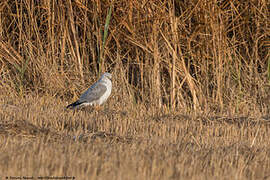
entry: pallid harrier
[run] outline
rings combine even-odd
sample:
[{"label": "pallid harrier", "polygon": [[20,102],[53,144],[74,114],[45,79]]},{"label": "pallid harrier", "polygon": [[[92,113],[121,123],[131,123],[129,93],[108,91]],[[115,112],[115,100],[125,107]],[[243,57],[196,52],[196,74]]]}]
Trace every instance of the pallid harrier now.
[{"label": "pallid harrier", "polygon": [[112,76],[111,74],[106,72],[106,73],[103,74],[100,79],[96,82],[81,95],[79,99],[75,102],[67,106],[66,108],[72,108],[72,109],[85,106],[92,105],[94,106],[103,104],[108,98],[110,96],[112,88],[112,84],[111,80]]}]

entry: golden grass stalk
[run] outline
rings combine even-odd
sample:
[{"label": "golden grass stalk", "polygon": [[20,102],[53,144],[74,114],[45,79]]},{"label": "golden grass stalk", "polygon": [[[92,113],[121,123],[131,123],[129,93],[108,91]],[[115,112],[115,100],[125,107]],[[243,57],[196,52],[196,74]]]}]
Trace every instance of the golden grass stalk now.
[{"label": "golden grass stalk", "polygon": [[[24,86],[28,92],[51,94],[58,95],[66,99],[70,98],[72,94],[76,94],[84,89],[86,84],[91,84],[98,72],[110,69],[114,72],[117,68],[116,78],[120,87],[130,87],[120,91],[134,95],[135,102],[147,105],[162,107],[166,106],[176,110],[201,110],[210,111],[243,110],[243,106],[248,108],[250,104],[259,104],[264,107],[257,99],[261,97],[266,100],[266,85],[269,72],[268,64],[269,54],[267,50],[268,34],[267,3],[250,3],[242,4],[238,2],[208,3],[203,2],[157,1],[150,3],[141,3],[137,1],[128,2],[120,1],[115,2],[101,1],[64,2],[60,1],[32,3],[34,1],[25,1],[21,2],[16,0],[11,3],[1,3],[1,55],[1,74],[9,73],[0,77],[9,82],[16,82],[21,75],[13,64],[23,68],[27,58],[28,64],[24,74],[25,79]],[[246,12],[246,7],[252,10]],[[104,31],[99,30],[104,26]]]}]

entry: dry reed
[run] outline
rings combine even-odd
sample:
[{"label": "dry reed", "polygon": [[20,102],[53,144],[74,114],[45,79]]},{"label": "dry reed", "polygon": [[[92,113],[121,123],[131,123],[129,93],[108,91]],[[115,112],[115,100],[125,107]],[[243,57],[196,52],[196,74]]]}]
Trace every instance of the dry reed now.
[{"label": "dry reed", "polygon": [[[269,145],[270,73],[270,2],[262,0],[254,1],[181,1],[177,0],[159,1],[53,1],[15,0],[0,2],[0,132],[1,136],[0,147],[0,177],[11,176],[74,176],[78,179],[117,179],[121,178],[126,179],[188,179],[256,179],[269,177]],[[98,75],[105,70],[113,73],[113,88],[112,96],[102,112],[93,112],[89,109],[77,112],[63,111],[67,101],[71,101],[77,98],[81,92],[97,79]]]}]

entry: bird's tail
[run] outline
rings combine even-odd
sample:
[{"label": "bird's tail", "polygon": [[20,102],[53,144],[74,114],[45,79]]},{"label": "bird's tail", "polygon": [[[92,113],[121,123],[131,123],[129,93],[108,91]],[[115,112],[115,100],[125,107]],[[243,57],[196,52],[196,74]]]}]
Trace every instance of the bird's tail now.
[{"label": "bird's tail", "polygon": [[73,109],[77,107],[83,103],[84,102],[82,102],[77,101],[73,103],[68,105],[66,108],[69,109]]}]

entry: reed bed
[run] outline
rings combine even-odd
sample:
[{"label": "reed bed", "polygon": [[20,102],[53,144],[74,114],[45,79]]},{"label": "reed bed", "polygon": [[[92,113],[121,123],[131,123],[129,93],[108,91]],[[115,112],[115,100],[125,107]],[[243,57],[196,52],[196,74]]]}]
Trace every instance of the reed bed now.
[{"label": "reed bed", "polygon": [[[234,1],[182,1],[178,0],[160,1],[84,1],[60,1],[6,0],[0,3],[0,170],[0,177],[47,176],[66,176],[78,179],[165,179],[267,179],[269,175],[269,149],[270,85],[270,2],[262,0]],[[101,111],[94,111],[90,108],[80,111],[68,111],[64,109],[67,104],[79,97],[80,93],[96,80],[105,71],[113,73],[113,88],[112,95]]]}]

